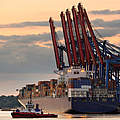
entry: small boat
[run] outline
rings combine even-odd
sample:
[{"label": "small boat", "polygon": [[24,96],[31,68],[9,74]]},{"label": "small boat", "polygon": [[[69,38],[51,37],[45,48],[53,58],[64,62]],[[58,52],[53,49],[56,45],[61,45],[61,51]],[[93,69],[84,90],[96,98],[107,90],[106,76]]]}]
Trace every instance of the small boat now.
[{"label": "small boat", "polygon": [[12,112],[11,114],[13,118],[57,118],[58,116],[54,114],[43,114],[31,112]]},{"label": "small boat", "polygon": [[25,109],[21,110],[21,112],[18,108],[17,110],[12,112],[11,114],[13,118],[56,118],[59,116],[55,114],[43,113],[42,109],[39,109],[39,104],[36,104],[36,108],[34,110],[34,103],[33,105],[32,100],[30,97],[30,102],[29,100],[27,104],[26,102]]}]

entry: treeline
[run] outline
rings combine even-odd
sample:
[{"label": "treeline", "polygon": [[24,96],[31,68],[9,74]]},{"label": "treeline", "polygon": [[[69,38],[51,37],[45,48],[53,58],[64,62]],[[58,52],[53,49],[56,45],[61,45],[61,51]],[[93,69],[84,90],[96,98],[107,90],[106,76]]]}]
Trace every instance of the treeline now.
[{"label": "treeline", "polygon": [[0,96],[0,109],[9,108],[16,108],[21,106],[17,99],[17,97],[12,95],[13,96]]}]

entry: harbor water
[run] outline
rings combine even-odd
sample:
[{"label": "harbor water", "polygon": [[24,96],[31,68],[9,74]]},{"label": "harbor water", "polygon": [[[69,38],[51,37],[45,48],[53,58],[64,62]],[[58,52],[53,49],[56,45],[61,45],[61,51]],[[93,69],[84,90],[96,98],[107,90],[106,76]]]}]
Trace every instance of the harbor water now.
[{"label": "harbor water", "polygon": [[59,113],[58,118],[12,118],[11,115],[11,111],[0,111],[0,120],[120,120],[120,114],[78,114],[74,115],[68,114],[60,114]]}]

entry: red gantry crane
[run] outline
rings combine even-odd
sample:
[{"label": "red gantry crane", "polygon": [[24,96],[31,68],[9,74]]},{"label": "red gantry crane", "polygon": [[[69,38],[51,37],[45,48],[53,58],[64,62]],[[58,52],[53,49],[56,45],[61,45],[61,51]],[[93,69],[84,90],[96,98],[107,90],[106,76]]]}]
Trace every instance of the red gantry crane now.
[{"label": "red gantry crane", "polygon": [[[116,83],[117,95],[120,96],[120,85],[119,87],[120,81],[120,47],[112,44],[106,41],[101,40],[95,36],[94,31],[92,27],[86,11],[79,2],[78,6],[78,9],[76,9],[73,5],[72,9],[72,15],[70,12],[67,8],[66,13],[65,15],[62,11],[60,15],[63,31],[63,33],[65,41],[65,46],[61,46],[57,44],[55,32],[55,28],[53,22],[54,21],[50,18],[49,23],[50,21],[50,26],[52,38],[54,49],[57,66],[58,70],[61,70],[67,67],[78,67],[76,66],[85,68],[86,71],[95,71],[92,79],[97,79],[102,81],[101,84],[103,83],[107,89],[109,81],[115,81]],[[59,51],[60,48],[64,48],[60,50],[63,51],[65,51],[67,53],[68,61],[68,66],[65,64],[63,64],[67,62],[62,60],[64,60],[65,59],[61,59],[61,55]],[[71,16],[71,14],[73,17],[73,20]]]}]

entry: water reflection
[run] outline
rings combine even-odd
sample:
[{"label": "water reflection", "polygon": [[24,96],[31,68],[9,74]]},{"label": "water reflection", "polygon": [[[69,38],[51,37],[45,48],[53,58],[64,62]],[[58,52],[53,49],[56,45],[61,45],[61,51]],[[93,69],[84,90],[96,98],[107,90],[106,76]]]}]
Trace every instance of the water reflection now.
[{"label": "water reflection", "polygon": [[[20,119],[18,118],[19,119],[14,119],[14,120],[119,120],[120,118],[120,114],[58,114],[58,118],[26,118]],[[5,112],[1,111],[0,112],[0,120],[13,120],[10,114],[12,112],[3,111]]]},{"label": "water reflection", "polygon": [[[108,120],[108,119],[106,118],[115,118],[118,119],[116,120],[120,119],[120,114],[63,114],[59,115],[59,118],[65,118],[69,119],[76,118],[77,119],[78,118],[82,118],[80,119],[85,118],[83,119],[88,118],[94,118],[94,120],[101,118],[103,119],[104,118],[105,118],[107,119],[106,120]],[[110,120],[112,119],[109,119],[109,120]]]}]

